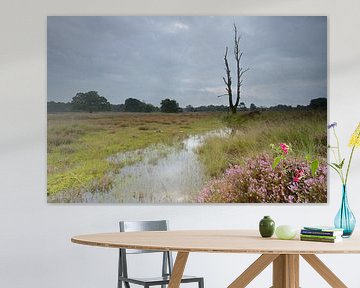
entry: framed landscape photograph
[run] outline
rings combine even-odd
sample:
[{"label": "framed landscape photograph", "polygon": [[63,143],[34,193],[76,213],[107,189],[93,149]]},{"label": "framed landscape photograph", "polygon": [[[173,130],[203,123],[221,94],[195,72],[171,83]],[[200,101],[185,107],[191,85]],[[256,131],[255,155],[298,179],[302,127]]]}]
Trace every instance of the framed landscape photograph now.
[{"label": "framed landscape photograph", "polygon": [[323,16],[49,16],[47,21],[47,198],[49,203],[327,203],[327,18]]}]

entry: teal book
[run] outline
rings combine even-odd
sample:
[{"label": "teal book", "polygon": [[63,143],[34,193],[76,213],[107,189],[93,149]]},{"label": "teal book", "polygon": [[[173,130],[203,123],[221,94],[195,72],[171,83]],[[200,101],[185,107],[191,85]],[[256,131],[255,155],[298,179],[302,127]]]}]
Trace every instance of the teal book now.
[{"label": "teal book", "polygon": [[343,228],[337,228],[330,226],[305,226],[307,227],[303,227],[303,229],[308,230],[314,231],[329,232],[343,232]]}]

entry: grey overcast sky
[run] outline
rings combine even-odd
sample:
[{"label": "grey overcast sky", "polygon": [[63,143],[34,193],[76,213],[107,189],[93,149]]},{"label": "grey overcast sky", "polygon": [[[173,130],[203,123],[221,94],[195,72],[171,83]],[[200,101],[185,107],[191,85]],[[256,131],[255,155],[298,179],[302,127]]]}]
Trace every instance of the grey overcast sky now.
[{"label": "grey overcast sky", "polygon": [[113,104],[124,103],[125,99],[131,97],[159,106],[161,100],[165,98],[176,99],[182,107],[189,105],[197,106],[212,104],[216,105],[227,104],[226,97],[216,97],[226,92],[222,78],[225,74],[223,59],[226,45],[230,52],[228,57],[235,80],[233,50],[233,23],[235,22],[242,37],[240,45],[243,52],[242,65],[251,69],[244,76],[241,102],[245,102],[248,107],[252,102],[259,106],[308,104],[312,98],[327,97],[327,17],[227,16],[197,16],[193,17],[177,16],[168,17],[158,16],[146,17],[140,16],[51,16],[47,18],[48,28],[48,44],[47,48],[48,66],[48,101],[69,102],[77,92],[97,91]]}]

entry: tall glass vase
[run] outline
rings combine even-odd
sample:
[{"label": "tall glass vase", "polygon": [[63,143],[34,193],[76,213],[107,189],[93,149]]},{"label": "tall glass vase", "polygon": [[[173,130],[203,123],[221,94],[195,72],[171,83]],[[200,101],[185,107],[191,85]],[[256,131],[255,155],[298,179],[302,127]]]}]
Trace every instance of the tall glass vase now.
[{"label": "tall glass vase", "polygon": [[342,190],[342,199],[341,206],[335,218],[334,223],[335,227],[344,229],[343,233],[343,237],[350,237],[354,230],[356,222],[355,216],[353,214],[349,206],[348,201],[347,193],[347,189],[346,185],[343,185]]}]

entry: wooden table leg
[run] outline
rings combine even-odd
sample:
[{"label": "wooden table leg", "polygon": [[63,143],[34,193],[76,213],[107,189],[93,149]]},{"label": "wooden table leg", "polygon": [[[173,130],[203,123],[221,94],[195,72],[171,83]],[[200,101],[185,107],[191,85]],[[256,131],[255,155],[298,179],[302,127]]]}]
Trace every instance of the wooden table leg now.
[{"label": "wooden table leg", "polygon": [[289,276],[289,287],[292,288],[299,288],[299,255],[287,255],[288,257]]},{"label": "wooden table leg", "polygon": [[178,252],[176,258],[173,269],[168,287],[169,288],[179,288],[186,264],[188,258],[189,252]]},{"label": "wooden table leg", "polygon": [[281,254],[278,258],[274,260],[273,265],[273,288],[299,288],[299,255],[287,254]]},{"label": "wooden table leg", "polygon": [[228,286],[228,288],[243,288],[245,287],[259,274],[271,263],[280,255],[277,254],[263,254],[244,271],[239,277]]},{"label": "wooden table leg", "polygon": [[347,286],[329,269],[316,255],[312,254],[302,254],[301,256],[316,270],[331,287],[338,288],[347,288]]}]

